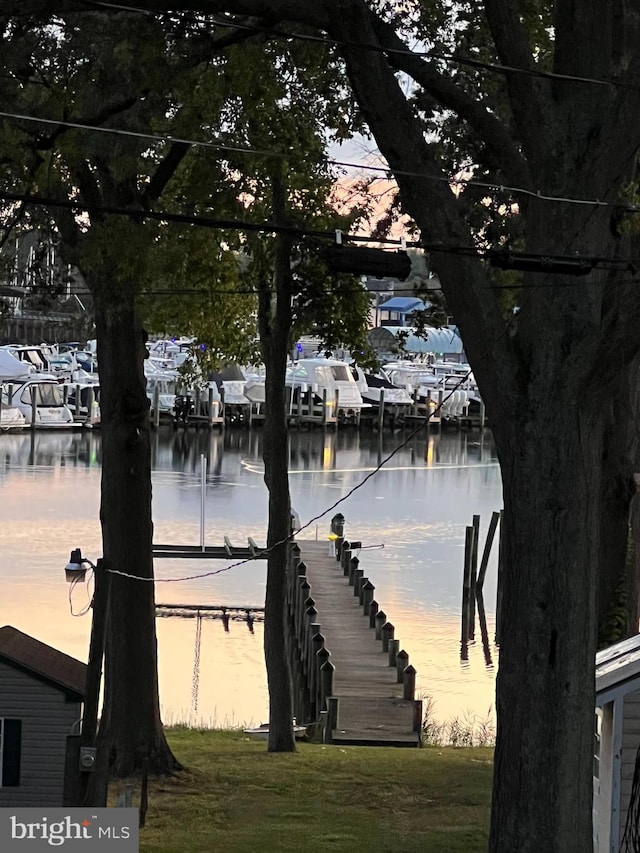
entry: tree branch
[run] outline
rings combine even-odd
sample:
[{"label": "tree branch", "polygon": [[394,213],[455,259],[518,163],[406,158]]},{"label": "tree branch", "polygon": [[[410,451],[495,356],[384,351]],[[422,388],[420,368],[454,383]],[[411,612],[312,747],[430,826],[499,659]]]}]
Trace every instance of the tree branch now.
[{"label": "tree branch", "polygon": [[142,203],[145,208],[158,199],[164,190],[167,184],[174,175],[176,170],[190,149],[191,146],[186,143],[173,143],[166,155],[160,162],[156,170],[142,195]]},{"label": "tree branch", "polygon": [[[549,126],[551,107],[548,92],[549,87],[548,82],[525,73],[507,73],[506,82],[510,98],[513,116],[519,131],[519,136],[526,151],[545,155],[548,149],[545,139]],[[520,3],[516,0],[484,0],[485,13],[500,60],[504,65],[529,71],[537,70],[532,51],[520,14]]]},{"label": "tree branch", "polygon": [[[367,50],[365,63],[362,48],[343,46],[361,41],[367,44],[376,44],[368,8],[359,0],[351,0],[348,4],[340,0],[340,15],[335,8],[333,33],[339,31],[343,45],[341,49],[347,63],[347,73],[368,125],[396,177],[404,205],[416,221],[424,240],[473,247],[470,231],[461,213],[461,204],[451,191],[436,156],[424,139],[421,123],[417,122],[411,106],[402,91],[394,72],[383,55]],[[518,373],[517,356],[510,342],[495,294],[479,261],[456,254],[436,254],[435,266],[441,277],[447,301],[462,331],[467,353],[473,360],[477,378],[486,388],[495,387],[500,397],[487,402],[493,412],[504,411],[504,397],[519,398],[515,378]]]},{"label": "tree branch", "polygon": [[382,46],[395,52],[387,54],[387,59],[392,66],[406,73],[440,104],[446,108],[454,111],[470,125],[484,140],[501,169],[511,182],[524,185],[529,183],[526,163],[508,128],[478,100],[466,92],[452,80],[442,74],[433,63],[411,53],[392,27],[372,13],[372,26]]}]

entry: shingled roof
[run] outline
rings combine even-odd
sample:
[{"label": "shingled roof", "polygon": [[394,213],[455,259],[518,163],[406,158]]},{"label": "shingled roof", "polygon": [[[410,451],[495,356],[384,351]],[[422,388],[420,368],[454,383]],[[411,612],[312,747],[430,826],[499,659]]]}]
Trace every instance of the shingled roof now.
[{"label": "shingled roof", "polygon": [[86,674],[86,665],[74,658],[22,632],[10,625],[0,627],[0,660],[4,660],[63,690],[76,694],[74,698],[81,701],[84,697]]}]

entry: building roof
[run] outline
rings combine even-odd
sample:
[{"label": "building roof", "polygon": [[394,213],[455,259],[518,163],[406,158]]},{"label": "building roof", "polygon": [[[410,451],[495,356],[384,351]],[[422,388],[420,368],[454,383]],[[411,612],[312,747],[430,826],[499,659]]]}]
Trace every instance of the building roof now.
[{"label": "building roof", "polygon": [[77,700],[82,700],[84,694],[87,668],[85,664],[34,638],[9,625],[0,627],[0,659],[15,665],[36,677],[64,690],[76,694]]},{"label": "building roof", "polygon": [[409,313],[418,310],[424,310],[426,306],[422,299],[415,297],[398,297],[396,296],[379,305],[378,308],[382,311],[394,311],[402,313]]},{"label": "building roof", "polygon": [[601,693],[610,689],[620,687],[627,683],[629,684],[629,689],[637,689],[637,681],[640,676],[640,633],[614,644],[598,652],[596,656],[596,693]]},{"label": "building roof", "polygon": [[415,334],[415,329],[408,327],[387,326],[389,327],[377,327],[370,330],[368,334],[368,340],[370,344],[376,351],[386,350],[391,351],[397,344],[395,339],[400,335],[407,336],[403,348],[406,353],[433,353],[447,355],[463,353],[463,346],[456,327],[426,328],[427,335],[426,339]]}]

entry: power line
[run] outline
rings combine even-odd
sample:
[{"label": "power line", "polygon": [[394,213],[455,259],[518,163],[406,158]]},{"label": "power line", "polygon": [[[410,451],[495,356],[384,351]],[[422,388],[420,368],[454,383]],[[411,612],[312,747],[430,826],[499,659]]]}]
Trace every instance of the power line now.
[{"label": "power line", "polygon": [[[239,220],[216,219],[207,217],[153,210],[149,208],[132,209],[100,204],[85,203],[68,199],[58,199],[6,190],[0,187],[0,198],[10,201],[18,201],[45,207],[57,207],[78,212],[102,213],[139,220],[150,219],[156,221],[190,225],[217,230],[233,230],[243,232],[288,234],[302,239],[307,238],[336,240],[338,231],[317,231],[299,226],[281,225],[270,222],[250,222]],[[560,272],[559,266],[570,275],[572,267],[588,272],[595,268],[628,269],[631,261],[619,257],[562,255],[551,255],[547,253],[523,253],[490,248],[484,249],[468,246],[427,242],[359,235],[341,235],[341,239],[354,242],[372,243],[422,249],[432,253],[444,253],[502,262],[496,265],[511,264],[505,268],[518,268],[515,264],[526,260],[537,266],[539,272]]]},{"label": "power line", "polygon": [[[431,50],[413,50],[409,48],[394,48],[377,44],[344,40],[328,37],[289,31],[229,20],[220,19],[211,14],[214,24],[220,27],[248,31],[290,39],[333,46],[355,48],[383,54],[427,58],[459,65],[490,71],[504,75],[517,74],[553,80],[619,88],[640,92],[640,84],[627,83],[620,81],[548,72],[538,68],[525,68],[497,63],[491,63],[458,55],[441,53]],[[134,6],[103,2],[99,0],[85,0],[88,4],[100,9],[134,12],[149,15],[164,15],[171,14],[171,10],[153,10]],[[203,23],[202,18],[173,11],[181,17],[194,23]]]},{"label": "power line", "polygon": [[[331,165],[384,175],[389,180],[395,175],[418,178],[448,185],[453,188],[460,187],[473,187],[503,194],[507,193],[529,197],[542,201],[614,209],[630,213],[640,213],[640,205],[627,203],[609,202],[598,199],[590,199],[551,195],[538,190],[495,182],[427,174],[415,171],[358,163],[330,158],[326,158],[326,162]],[[19,121],[32,122],[158,142],[180,144],[238,154],[302,160],[307,159],[304,154],[298,155],[294,152],[284,152],[273,149],[259,149],[225,143],[191,139],[173,135],[153,134],[60,119],[52,119],[25,114],[0,111],[0,117]]]}]

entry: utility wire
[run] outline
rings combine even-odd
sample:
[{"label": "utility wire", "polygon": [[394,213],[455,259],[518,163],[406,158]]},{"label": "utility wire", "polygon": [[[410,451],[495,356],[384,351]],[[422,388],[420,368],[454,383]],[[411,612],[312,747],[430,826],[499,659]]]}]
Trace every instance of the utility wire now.
[{"label": "utility wire", "polygon": [[[640,205],[628,203],[609,202],[598,199],[590,199],[551,195],[538,190],[495,182],[427,174],[410,170],[396,169],[392,170],[388,167],[327,158],[326,162],[331,165],[384,175],[390,181],[394,174],[448,184],[451,188],[468,187],[535,198],[541,201],[615,209],[630,213],[640,213]],[[294,152],[284,152],[273,149],[261,149],[224,143],[190,139],[172,135],[152,134],[59,119],[52,119],[5,111],[0,111],[0,118],[65,127],[113,135],[166,143],[178,143],[194,147],[199,147],[245,155],[264,156],[289,159],[297,157],[304,160],[306,155],[298,155]]]},{"label": "utility wire", "polygon": [[[77,212],[102,213],[142,220],[146,219],[177,224],[185,224],[209,228],[215,230],[234,230],[243,232],[288,234],[299,238],[336,239],[336,231],[317,231],[297,226],[284,225],[268,222],[251,222],[221,219],[153,210],[149,208],[132,209],[100,204],[85,203],[68,199],[58,199],[10,191],[0,188],[0,197],[8,201],[25,202],[39,206],[69,209]],[[432,253],[438,252],[485,259],[510,257],[515,259],[524,257],[539,261],[540,272],[544,272],[545,265],[549,262],[558,261],[573,264],[590,263],[592,267],[606,265],[614,269],[627,269],[631,261],[619,257],[562,255],[550,255],[546,253],[525,253],[489,248],[485,249],[467,246],[388,238],[380,238],[370,235],[345,235],[344,240],[354,242],[401,246],[403,248],[419,248]]]},{"label": "utility wire", "polygon": [[[382,54],[428,58],[453,64],[491,71],[502,75],[517,74],[553,80],[619,88],[640,92],[640,84],[628,83],[621,81],[547,72],[539,68],[525,68],[497,63],[491,63],[458,55],[441,53],[431,50],[417,50],[387,47],[377,44],[358,42],[283,30],[235,21],[216,18],[212,12],[213,23],[220,27],[254,32],[289,39],[340,47],[356,48]],[[100,0],[86,0],[87,4],[99,9],[133,12],[148,15],[167,15],[172,14],[171,10],[154,10],[134,6],[104,2]],[[172,12],[182,19],[200,24],[205,23],[205,19],[177,12]]]},{"label": "utility wire", "polygon": [[[180,582],[194,580],[218,575],[259,559],[263,559],[277,548],[294,539],[296,535],[305,530],[349,499],[353,494],[361,488],[385,466],[394,456],[428,426],[434,416],[440,413],[444,405],[460,387],[464,385],[472,374],[470,369],[448,392],[432,411],[427,414],[417,427],[383,459],[360,481],[356,484],[344,495],[285,538],[260,551],[258,556],[244,559],[218,569],[193,575],[177,578],[166,578],[142,577],[113,569],[107,569],[110,573],[131,579],[152,582]],[[486,351],[491,352],[491,347]]]}]

